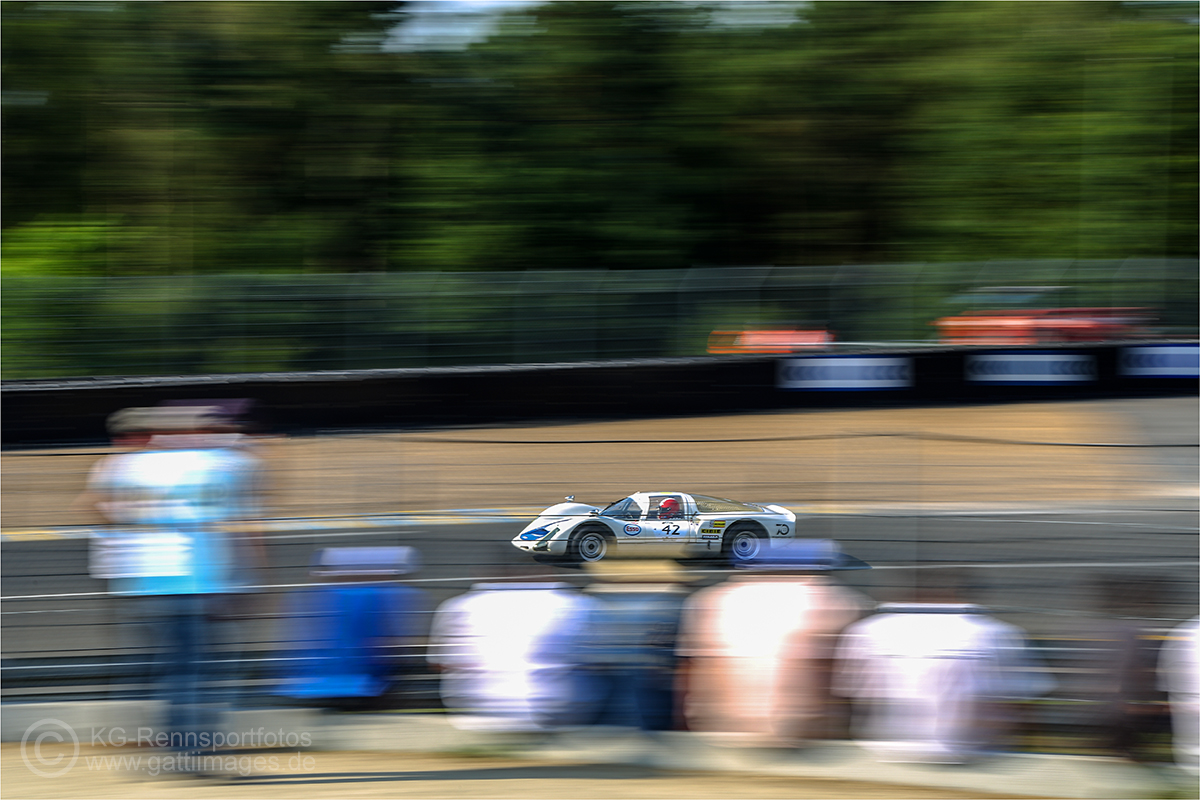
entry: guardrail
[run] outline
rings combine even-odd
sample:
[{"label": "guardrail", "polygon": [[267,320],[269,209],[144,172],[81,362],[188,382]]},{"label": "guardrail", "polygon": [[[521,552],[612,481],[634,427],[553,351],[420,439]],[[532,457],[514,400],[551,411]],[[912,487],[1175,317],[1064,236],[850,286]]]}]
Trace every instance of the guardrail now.
[{"label": "guardrail", "polygon": [[623,417],[717,413],[807,407],[920,403],[966,403],[1196,393],[1200,382],[1197,342],[1133,342],[1066,347],[880,348],[847,345],[790,356],[730,356],[443,368],[272,373],[5,382],[0,389],[3,401],[2,442],[5,447],[106,441],[105,418],[121,408],[200,398],[254,398],[261,423],[275,430],[403,428],[451,424],[482,424],[516,420]]}]

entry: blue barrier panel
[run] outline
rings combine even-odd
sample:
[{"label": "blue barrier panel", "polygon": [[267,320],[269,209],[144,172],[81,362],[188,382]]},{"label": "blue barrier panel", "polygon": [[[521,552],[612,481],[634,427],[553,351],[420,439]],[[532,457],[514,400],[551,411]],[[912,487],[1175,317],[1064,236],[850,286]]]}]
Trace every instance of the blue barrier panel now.
[{"label": "blue barrier panel", "polygon": [[1094,355],[1064,352],[1049,352],[1020,351],[1016,352],[970,353],[965,358],[965,379],[971,383],[1030,385],[1093,383],[1097,380],[1097,363]]},{"label": "blue barrier panel", "polygon": [[787,390],[861,391],[909,389],[913,386],[913,359],[906,356],[812,356],[781,360],[779,371],[779,388]]},{"label": "blue barrier panel", "polygon": [[1127,377],[1144,378],[1200,378],[1200,344],[1171,344],[1169,345],[1141,345],[1122,348],[1120,356],[1120,374]]}]

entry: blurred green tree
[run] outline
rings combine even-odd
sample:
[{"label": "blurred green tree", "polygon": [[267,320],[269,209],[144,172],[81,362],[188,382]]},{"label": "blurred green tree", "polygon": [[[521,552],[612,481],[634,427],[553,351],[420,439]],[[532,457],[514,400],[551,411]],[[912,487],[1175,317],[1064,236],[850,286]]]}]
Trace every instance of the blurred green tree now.
[{"label": "blurred green tree", "polygon": [[4,135],[4,226],[12,229],[51,214],[102,215],[114,224],[152,231],[137,248],[108,261],[108,274],[179,274],[238,271],[349,271],[382,268],[380,254],[372,250],[384,228],[394,134],[403,107],[394,78],[402,62],[379,47],[395,20],[396,3],[5,3],[3,31],[5,94],[40,100],[6,107]]},{"label": "blurred green tree", "polygon": [[[836,309],[843,334],[874,337],[895,329],[914,336],[943,298],[974,276],[956,274],[956,262],[1070,263],[1072,259],[1195,258],[1200,248],[1200,70],[1195,9],[1187,4],[838,2],[716,3],[561,2],[521,6],[501,15],[495,32],[457,50],[392,46],[397,28],[419,18],[417,7],[388,2],[65,3],[3,2],[0,48],[3,65],[2,210],[5,299],[6,353],[66,342],[85,317],[96,330],[123,304],[90,302],[87,290],[71,301],[75,322],[59,321],[51,302],[69,282],[101,277],[581,270],[659,271],[710,265],[793,265],[813,268],[827,286],[847,284],[839,300],[811,297],[805,307]],[[511,328],[514,303],[473,293],[475,307],[449,292],[413,301],[430,325],[449,320],[462,342]],[[122,347],[155,347],[185,319],[202,319],[212,300],[180,283],[177,298],[155,312],[154,337],[130,336]],[[187,345],[187,365],[267,363],[241,340]],[[300,325],[273,345],[280,367],[325,359]],[[361,316],[402,337],[419,335],[379,303]],[[71,369],[86,369],[89,357],[119,363],[88,342]],[[647,313],[648,334],[669,342],[664,322]],[[752,313],[786,321],[789,309],[756,306]],[[860,290],[848,275],[878,275]]]}]

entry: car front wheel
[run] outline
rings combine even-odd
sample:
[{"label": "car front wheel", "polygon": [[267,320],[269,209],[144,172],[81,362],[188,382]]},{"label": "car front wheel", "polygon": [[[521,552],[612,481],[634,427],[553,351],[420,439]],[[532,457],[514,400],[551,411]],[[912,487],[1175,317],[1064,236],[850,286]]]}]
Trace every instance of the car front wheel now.
[{"label": "car front wheel", "polygon": [[607,555],[610,545],[608,537],[598,530],[586,530],[577,534],[573,541],[572,549],[576,560],[581,563],[592,563],[600,561]]}]

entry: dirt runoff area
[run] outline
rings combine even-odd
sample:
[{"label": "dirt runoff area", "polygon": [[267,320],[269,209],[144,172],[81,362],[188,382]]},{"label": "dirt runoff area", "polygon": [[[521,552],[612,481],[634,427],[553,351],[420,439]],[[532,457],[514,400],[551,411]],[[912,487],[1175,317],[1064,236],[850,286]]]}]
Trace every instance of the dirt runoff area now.
[{"label": "dirt runoff area", "polygon": [[[455,509],[543,508],[567,495],[602,504],[647,488],[669,488],[751,501],[840,506],[847,504],[990,506],[1014,503],[1101,504],[1140,502],[1172,487],[1149,449],[1139,448],[1146,436],[1117,402],[1092,401],[959,407],[757,413],[705,417],[266,438],[256,445],[269,477],[262,517],[295,518]],[[3,495],[0,522],[5,532],[96,523],[76,502],[91,468],[107,447],[5,452],[1,458]],[[1195,397],[1140,401],[1139,412],[1145,418],[1183,419],[1195,413]]]},{"label": "dirt runoff area", "polygon": [[[578,764],[545,761],[394,753],[265,751],[256,756],[241,754],[232,779],[186,777],[163,768],[166,762],[143,762],[138,770],[104,761],[104,751],[84,747],[71,763],[72,747],[58,754],[44,747],[34,764],[47,773],[72,765],[61,775],[42,776],[30,769],[18,742],[0,746],[0,790],[8,800],[23,798],[504,798],[534,800],[538,798],[679,800],[858,799],[992,798],[1000,795],[966,793],[956,790],[751,774],[661,771],[632,765]],[[64,760],[50,764],[60,754]]]}]

